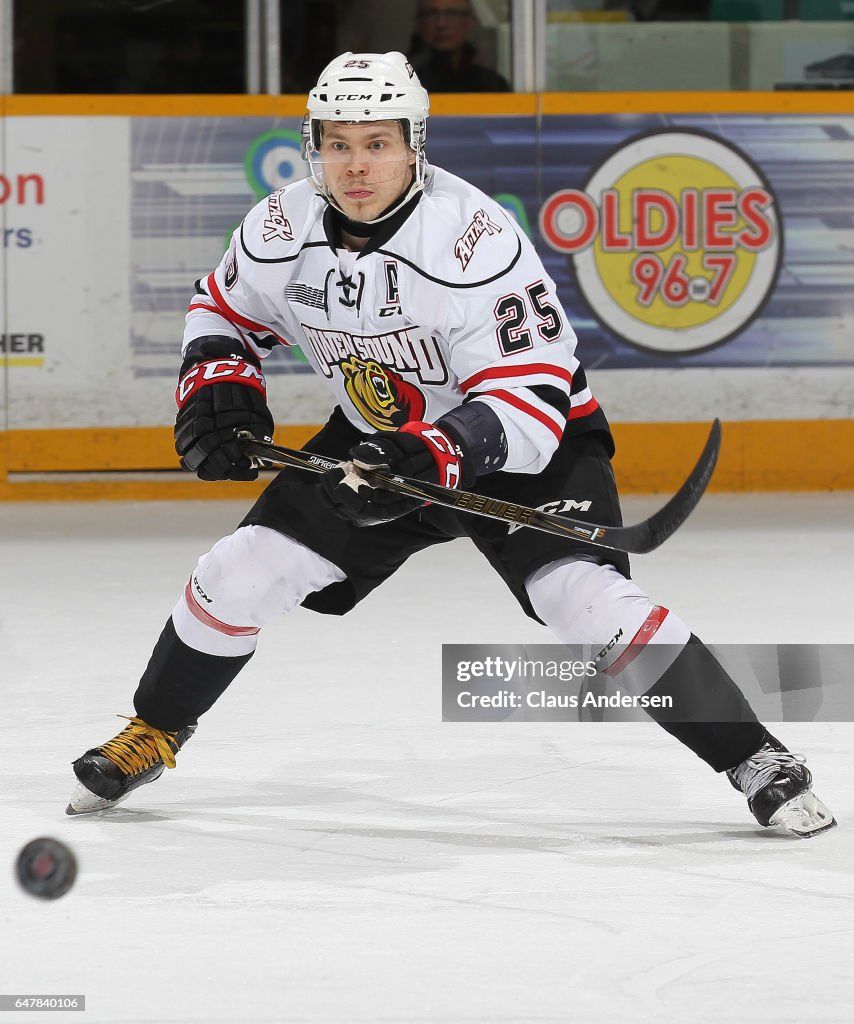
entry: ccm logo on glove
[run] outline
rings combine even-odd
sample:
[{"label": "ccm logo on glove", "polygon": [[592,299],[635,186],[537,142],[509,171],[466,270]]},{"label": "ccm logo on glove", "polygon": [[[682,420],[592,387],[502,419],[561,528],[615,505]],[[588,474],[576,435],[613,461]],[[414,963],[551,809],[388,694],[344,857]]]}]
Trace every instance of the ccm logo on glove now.
[{"label": "ccm logo on glove", "polygon": [[460,449],[443,430],[430,423],[411,421],[402,426],[398,432],[415,435],[425,443],[436,465],[439,483],[447,487],[456,488],[460,485],[462,473],[462,453]]},{"label": "ccm logo on glove", "polygon": [[206,386],[230,382],[252,387],[266,397],[266,385],[264,375],[256,366],[239,357],[215,359],[200,363],[190,369],[180,381],[176,390],[176,401],[180,409],[199,390]]}]

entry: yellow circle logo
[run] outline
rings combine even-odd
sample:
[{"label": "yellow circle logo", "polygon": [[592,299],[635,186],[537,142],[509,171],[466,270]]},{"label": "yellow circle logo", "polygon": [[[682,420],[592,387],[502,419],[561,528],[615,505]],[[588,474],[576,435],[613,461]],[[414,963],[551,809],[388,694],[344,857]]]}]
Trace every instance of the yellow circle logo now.
[{"label": "yellow circle logo", "polygon": [[692,131],[664,131],[641,136],[625,144],[595,171],[584,190],[564,189],[547,198],[540,212],[541,233],[552,249],[572,255],[580,288],[598,318],[626,341],[645,350],[674,354],[700,351],[722,343],[743,329],[761,309],[776,283],[781,251],[781,235],[775,198],[763,176],[744,155],[715,137]]}]

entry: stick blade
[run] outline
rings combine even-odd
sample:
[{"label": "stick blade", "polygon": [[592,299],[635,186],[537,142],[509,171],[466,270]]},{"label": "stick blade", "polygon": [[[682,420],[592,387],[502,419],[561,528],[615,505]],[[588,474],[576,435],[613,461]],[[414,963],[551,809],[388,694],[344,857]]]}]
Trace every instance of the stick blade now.
[{"label": "stick blade", "polygon": [[643,523],[645,536],[639,536],[631,548],[636,554],[648,553],[663,544],[685,521],[697,505],[708,486],[716,466],[722,439],[722,427],[719,419],[715,418],[703,450],[690,474],[681,487],[661,509]]}]

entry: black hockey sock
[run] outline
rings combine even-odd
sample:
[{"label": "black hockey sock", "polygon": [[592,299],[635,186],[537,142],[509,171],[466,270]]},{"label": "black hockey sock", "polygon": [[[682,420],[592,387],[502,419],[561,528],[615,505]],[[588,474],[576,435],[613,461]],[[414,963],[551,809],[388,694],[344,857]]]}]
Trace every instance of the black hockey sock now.
[{"label": "black hockey sock", "polygon": [[215,656],[197,651],[183,643],[177,635],[170,616],[163,630],[134,696],[134,705],[138,716],[154,727],[172,732],[198,720],[199,716],[210,709],[249,660],[252,654],[236,657]]},{"label": "black hockey sock", "polygon": [[671,709],[647,708],[649,715],[669,733],[692,750],[716,771],[721,772],[738,764],[757,751],[764,744],[767,734],[738,687],[704,644],[693,633],[688,642],[671,666],[648,692],[648,696],[671,696],[673,705]]}]

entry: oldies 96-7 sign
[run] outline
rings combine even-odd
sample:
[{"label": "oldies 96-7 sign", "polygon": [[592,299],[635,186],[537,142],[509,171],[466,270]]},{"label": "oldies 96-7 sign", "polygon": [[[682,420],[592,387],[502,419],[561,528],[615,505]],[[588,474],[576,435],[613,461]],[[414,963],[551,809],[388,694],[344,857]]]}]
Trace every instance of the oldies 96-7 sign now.
[{"label": "oldies 96-7 sign", "polygon": [[541,236],[555,250],[572,256],[580,289],[598,319],[625,341],[642,349],[671,354],[697,352],[721,344],[742,330],[761,309],[776,284],[781,252],[781,229],[775,197],[760,171],[741,151],[718,138],[699,131],[656,131],[629,140],[595,169],[584,189],[562,189],[549,196],[540,209]]}]

